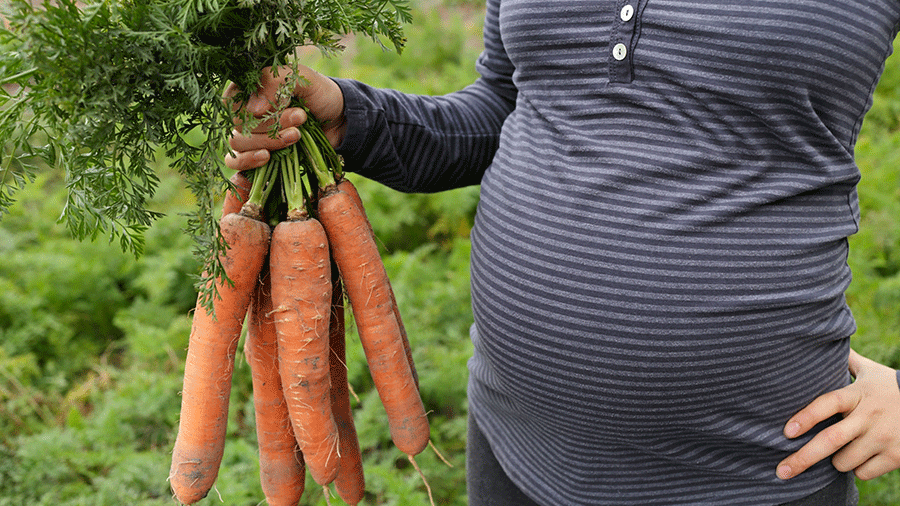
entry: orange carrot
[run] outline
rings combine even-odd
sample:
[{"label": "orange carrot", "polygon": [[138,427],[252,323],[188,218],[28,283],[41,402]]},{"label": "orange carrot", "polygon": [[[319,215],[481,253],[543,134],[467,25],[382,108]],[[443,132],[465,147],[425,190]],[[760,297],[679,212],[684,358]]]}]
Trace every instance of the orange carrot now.
[{"label": "orange carrot", "polygon": [[332,408],[339,433],[340,449],[339,471],[335,481],[335,487],[338,494],[348,505],[355,506],[362,500],[365,494],[365,481],[358,438],[351,411],[345,348],[345,327],[343,293],[343,287],[336,266],[332,265],[333,281],[330,330],[329,337],[331,352],[330,357]]},{"label": "orange carrot", "polygon": [[325,189],[318,201],[318,215],[327,233],[333,256],[343,279],[372,378],[387,414],[391,436],[398,449],[410,456],[420,453],[429,443],[429,426],[422,402],[415,384],[400,335],[398,323],[393,311],[386,272],[366,219],[358,205],[345,193],[331,186]]},{"label": "orange carrot", "polygon": [[270,279],[267,271],[254,291],[249,310],[245,343],[245,355],[251,369],[256,426],[259,451],[261,485],[269,506],[297,506],[303,493],[305,482],[305,468],[302,454],[295,439],[283,393],[278,367],[278,342],[272,315],[272,308]]},{"label": "orange carrot", "polygon": [[325,485],[333,481],[338,471],[338,432],[331,409],[329,354],[328,334],[331,299],[331,279],[328,242],[320,223],[314,219],[279,222],[273,233],[270,253],[273,311],[278,340],[279,366],[283,388],[295,435],[311,475],[318,484]]},{"label": "orange carrot", "polygon": [[[418,389],[419,380],[406,330],[396,300],[394,292],[388,279],[388,289],[390,293],[392,305],[395,317],[397,321],[401,337],[414,381]],[[357,190],[350,180],[342,177],[337,180],[337,188],[350,196],[361,210],[364,216],[366,215],[364,206],[361,198]],[[366,218],[366,222],[369,224],[370,232],[374,236],[374,232],[371,227],[371,223]]]},{"label": "orange carrot", "polygon": [[185,504],[193,504],[207,495],[217,476],[224,448],[232,374],[236,349],[251,296],[268,251],[270,232],[268,225],[236,214],[230,214],[221,219],[220,226],[229,248],[221,259],[226,274],[233,284],[223,281],[215,281],[219,296],[213,298],[214,317],[203,307],[199,300],[195,309],[185,365],[180,422],[173,452],[169,481],[177,499]]},{"label": "orange carrot", "polygon": [[243,204],[248,201],[251,186],[250,182],[242,172],[235,172],[229,180],[234,186],[226,191],[223,202],[222,217],[232,213],[239,213]]}]

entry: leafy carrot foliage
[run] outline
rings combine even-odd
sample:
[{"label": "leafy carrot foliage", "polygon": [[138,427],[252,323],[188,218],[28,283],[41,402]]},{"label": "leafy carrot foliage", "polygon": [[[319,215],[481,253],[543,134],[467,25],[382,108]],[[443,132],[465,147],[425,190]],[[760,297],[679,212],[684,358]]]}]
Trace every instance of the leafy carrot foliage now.
[{"label": "leafy carrot foliage", "polygon": [[145,230],[161,215],[150,205],[160,179],[153,162],[165,155],[197,200],[186,227],[195,241],[195,252],[207,268],[198,286],[223,274],[217,254],[225,248],[215,217],[214,201],[228,182],[222,173],[222,156],[228,151],[227,138],[236,115],[231,104],[220,99],[225,86],[233,81],[246,91],[254,91],[263,67],[286,64],[297,47],[314,45],[327,54],[341,50],[340,37],[353,31],[400,50],[404,42],[401,25],[410,20],[406,0],[93,0],[48,0],[34,8],[29,0],[11,0],[4,14],[10,27],[0,31],[0,111],[0,217],[13,204],[15,194],[46,165],[64,170],[68,195],[60,218],[79,239],[103,236],[119,241],[123,249],[141,254]]}]

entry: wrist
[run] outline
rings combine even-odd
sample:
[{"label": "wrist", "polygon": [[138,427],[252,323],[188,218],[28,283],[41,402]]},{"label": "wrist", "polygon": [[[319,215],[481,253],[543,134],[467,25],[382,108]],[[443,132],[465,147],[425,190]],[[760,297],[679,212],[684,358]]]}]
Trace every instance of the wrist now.
[{"label": "wrist", "polygon": [[337,151],[347,153],[355,152],[364,141],[360,136],[365,130],[364,115],[360,116],[361,106],[361,100],[352,80],[337,78],[330,78],[338,89],[341,99],[341,110],[339,116],[340,125],[335,127],[334,137],[337,142],[333,145]]}]

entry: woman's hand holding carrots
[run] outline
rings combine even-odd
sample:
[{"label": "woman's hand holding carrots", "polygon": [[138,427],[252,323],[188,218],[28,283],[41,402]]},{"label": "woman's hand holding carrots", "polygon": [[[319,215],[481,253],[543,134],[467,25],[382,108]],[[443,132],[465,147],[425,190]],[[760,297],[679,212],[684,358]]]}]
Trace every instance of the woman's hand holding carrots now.
[{"label": "woman's hand holding carrots", "polygon": [[[263,121],[250,132],[243,132],[239,124],[229,142],[233,153],[226,156],[225,165],[233,170],[246,170],[258,168],[269,160],[270,151],[284,148],[300,141],[299,127],[307,121],[307,111],[301,107],[289,107],[283,110],[279,118],[280,126],[277,137],[270,136],[272,121]],[[292,92],[321,123],[323,133],[333,147],[340,146],[346,130],[343,95],[336,82],[308,67],[296,64],[300,78]],[[289,67],[283,67],[278,70],[278,77],[274,76],[271,68],[264,72],[261,87],[243,103],[236,104],[260,120],[271,113],[280,90],[292,72]],[[240,91],[232,84],[225,92],[226,97],[234,97]]]}]

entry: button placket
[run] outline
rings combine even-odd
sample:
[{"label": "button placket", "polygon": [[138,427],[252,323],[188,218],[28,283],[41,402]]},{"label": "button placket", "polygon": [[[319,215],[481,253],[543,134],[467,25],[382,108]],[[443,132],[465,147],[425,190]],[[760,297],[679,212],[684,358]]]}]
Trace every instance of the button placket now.
[{"label": "button placket", "polygon": [[614,26],[609,47],[609,79],[611,83],[630,83],[633,78],[633,50],[636,40],[636,35],[639,15],[642,5],[647,0],[619,0],[616,4]]}]

